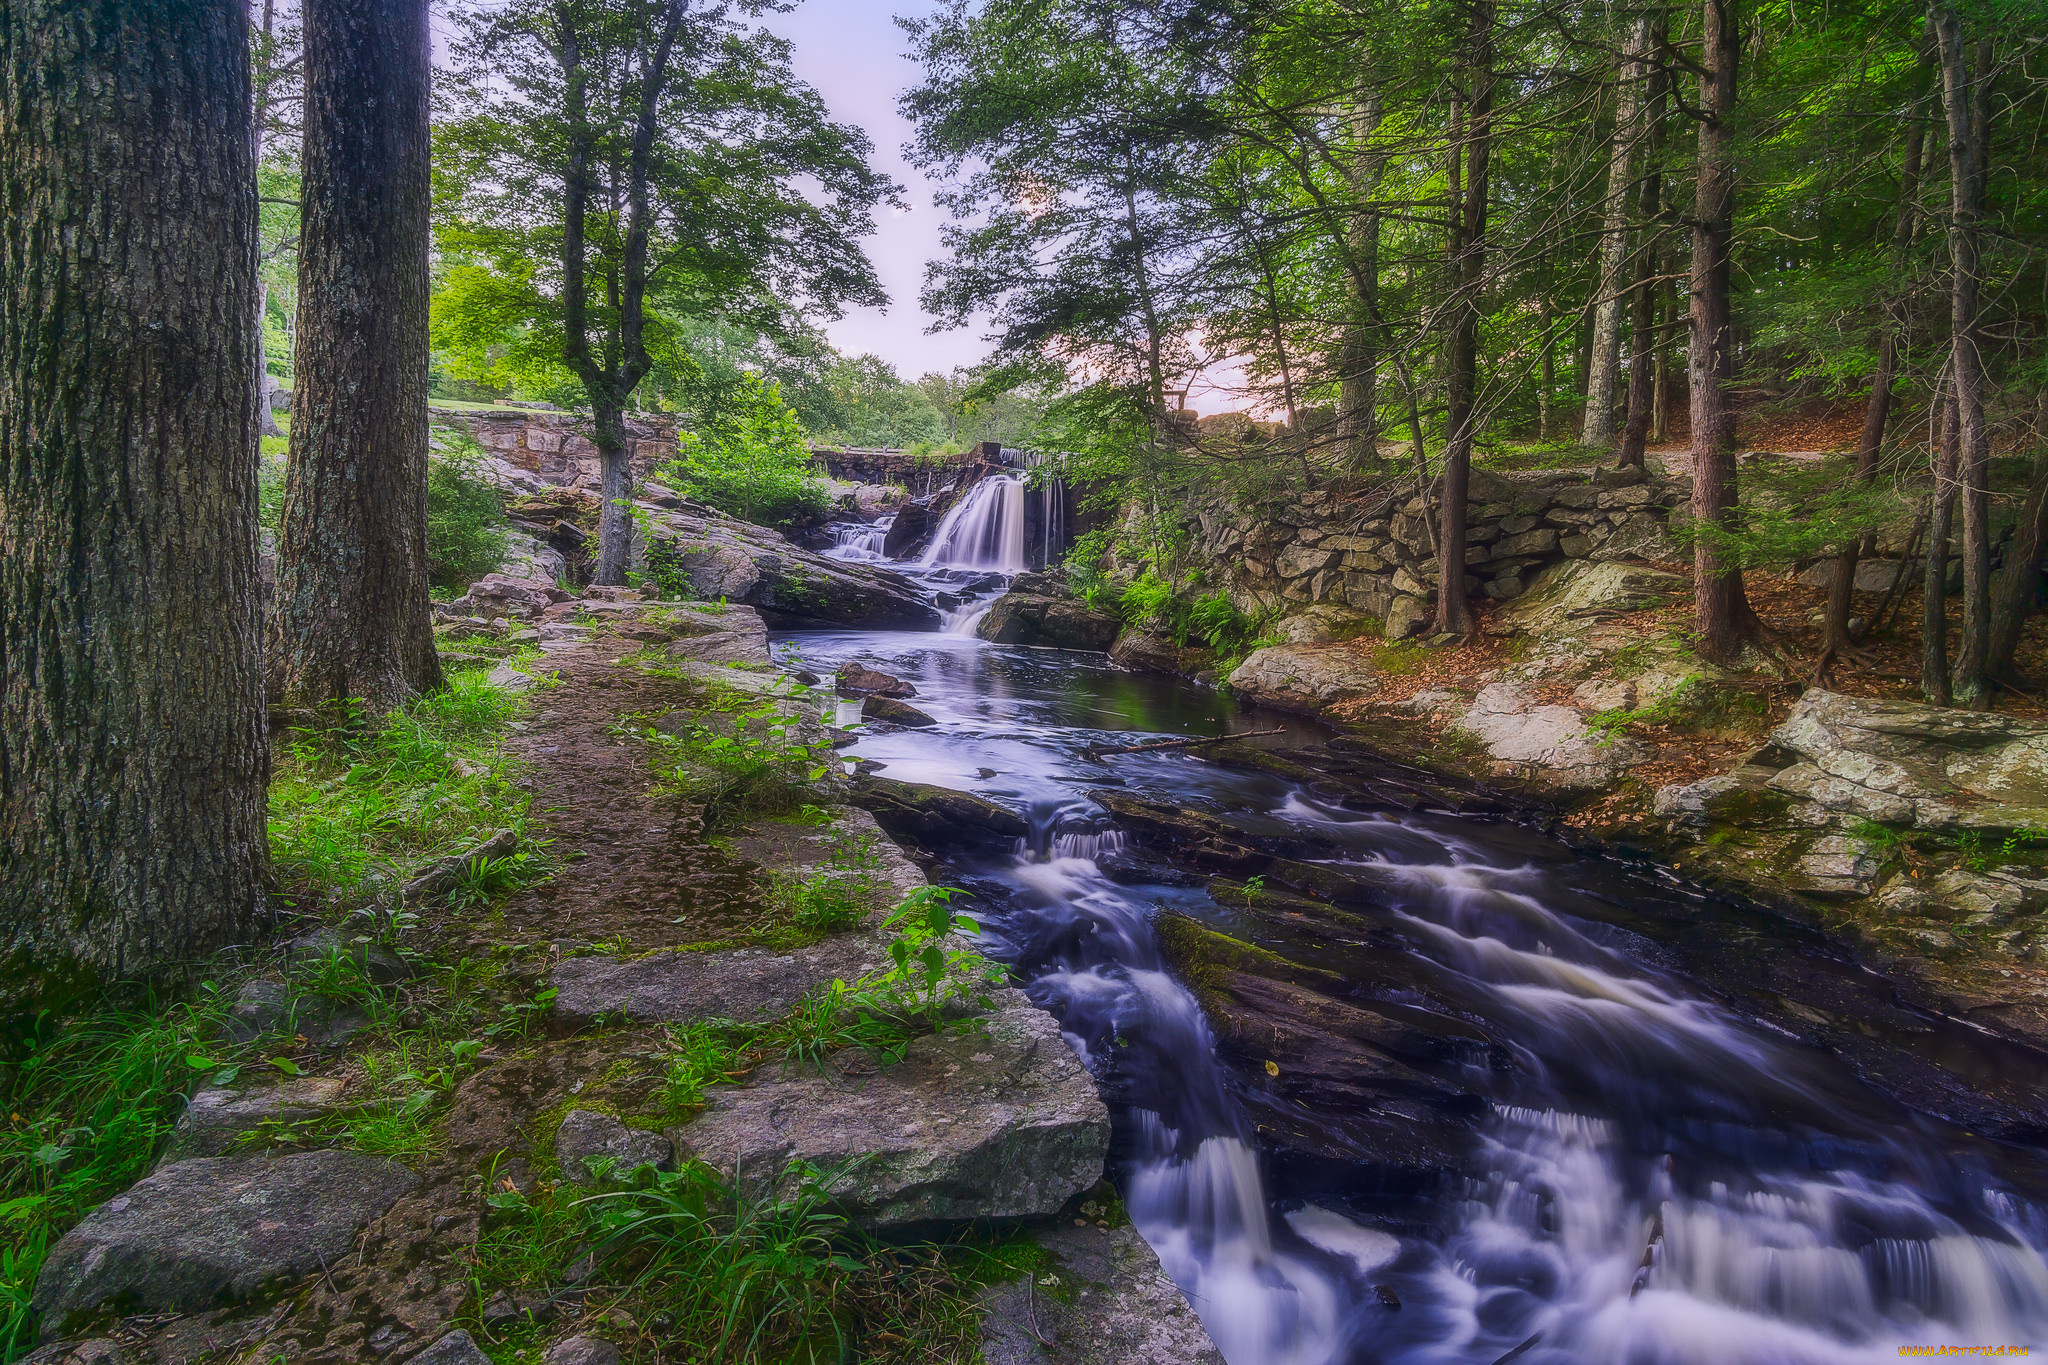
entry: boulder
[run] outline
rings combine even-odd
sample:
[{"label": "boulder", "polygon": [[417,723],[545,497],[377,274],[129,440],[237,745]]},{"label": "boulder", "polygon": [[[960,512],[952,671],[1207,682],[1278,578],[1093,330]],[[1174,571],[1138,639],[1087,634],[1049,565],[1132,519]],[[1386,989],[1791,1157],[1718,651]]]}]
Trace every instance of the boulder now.
[{"label": "boulder", "polygon": [[631,1129],[610,1114],[580,1109],[566,1113],[556,1131],[554,1152],[563,1179],[578,1184],[595,1184],[599,1165],[604,1167],[609,1179],[622,1180],[643,1164],[666,1170],[673,1166],[673,1144],[660,1133]]},{"label": "boulder", "polygon": [[1031,1229],[1032,1240],[1047,1256],[1027,1273],[1031,1276],[989,1286],[982,1293],[981,1358],[989,1365],[1223,1365],[1223,1358],[1186,1297],[1167,1275],[1152,1249],[1130,1224],[1107,1228],[1098,1222],[1080,1228],[1064,1222]]},{"label": "boulder", "polygon": [[864,719],[917,728],[927,727],[937,724],[935,718],[905,702],[884,696],[870,695],[862,703],[861,714]]},{"label": "boulder", "polygon": [[192,1095],[176,1123],[160,1164],[169,1164],[200,1157],[212,1157],[227,1154],[237,1138],[269,1122],[291,1122],[331,1112],[342,1102],[344,1079],[336,1077],[303,1077],[247,1087],[207,1086]]},{"label": "boulder", "polygon": [[777,532],[705,509],[670,510],[638,503],[644,513],[649,533],[636,537],[636,555],[643,566],[650,558],[661,571],[681,576],[695,598],[752,606],[777,627],[804,627],[852,624],[875,628],[938,629],[940,616],[906,576],[876,564],[836,559],[801,548]]},{"label": "boulder", "polygon": [[281,982],[258,978],[245,983],[238,991],[222,1029],[222,1035],[237,1043],[245,1043],[283,1027],[290,1017],[292,1009],[291,993]]},{"label": "boulder", "polygon": [[523,580],[558,584],[569,578],[569,566],[563,554],[557,549],[534,536],[519,530],[511,529],[506,532],[505,551],[500,563],[500,572],[510,577]]},{"label": "boulder", "polygon": [[543,1365],[621,1365],[622,1356],[618,1346],[601,1338],[587,1335],[577,1335],[552,1344],[543,1355]]},{"label": "boulder", "polygon": [[1690,590],[1690,581],[1679,575],[1628,563],[1572,560],[1541,572],[1531,589],[1503,611],[1503,616],[1520,630],[1534,635],[1563,630],[1593,615],[1619,615],[1667,606]]},{"label": "boulder", "polygon": [[1226,680],[1233,691],[1253,703],[1287,711],[1316,714],[1330,706],[1375,695],[1381,686],[1381,676],[1365,652],[1347,645],[1279,645],[1254,651]]},{"label": "boulder", "polygon": [[370,940],[367,935],[354,934],[343,928],[323,927],[289,939],[282,947],[285,961],[299,968],[315,967],[337,958],[351,962],[367,980],[380,985],[402,980],[410,973],[405,961],[393,950]]},{"label": "boulder", "polygon": [[886,673],[853,661],[842,664],[836,675],[836,686],[841,693],[852,695],[873,695],[891,698],[904,698],[917,696],[916,688],[908,682]]},{"label": "boulder", "polygon": [[58,1242],[44,1264],[32,1298],[46,1334],[57,1334],[73,1314],[111,1308],[149,1312],[190,1312],[254,1296],[270,1285],[313,1274],[349,1255],[362,1228],[419,1184],[419,1178],[397,1162],[352,1151],[326,1150],[275,1156],[202,1158],[166,1165],[95,1210]]},{"label": "boulder", "polygon": [[1399,640],[1421,634],[1434,620],[1434,610],[1425,602],[1414,596],[1400,596],[1393,600],[1386,615],[1382,633],[1387,640]]},{"label": "boulder", "polygon": [[1030,833],[1028,822],[1005,807],[961,791],[867,775],[855,782],[850,801],[872,813],[878,825],[892,837],[915,847],[1007,848]]},{"label": "boulder", "polygon": [[1119,634],[1109,651],[1112,661],[1135,671],[1170,673],[1181,672],[1182,649],[1169,638],[1134,627],[1128,627]]},{"label": "boulder", "polygon": [[552,604],[573,600],[575,595],[557,587],[553,578],[519,577],[503,573],[490,573],[471,585],[466,594],[440,608],[438,614],[447,617],[481,617],[487,619],[519,618],[536,620]]},{"label": "boulder", "polygon": [[812,990],[836,978],[853,979],[888,965],[886,945],[877,934],[839,935],[788,955],[752,948],[708,952],[662,951],[634,959],[598,954],[564,959],[554,969],[548,982],[557,992],[551,1006],[557,1016],[572,1027],[603,1017],[622,1017],[637,1023],[679,1023],[717,1017],[754,1022],[780,1017]]},{"label": "boulder", "polygon": [[1115,642],[1122,627],[1117,617],[1091,609],[1076,599],[1011,592],[998,599],[981,619],[975,633],[981,638],[995,643],[1105,651]]},{"label": "boulder", "polygon": [[1594,790],[1608,784],[1620,770],[1645,760],[1643,747],[1625,738],[1604,743],[1588,731],[1579,712],[1570,707],[1541,703],[1517,684],[1501,682],[1482,687],[1467,712],[1451,724],[1480,741],[1493,761],[1522,768],[1541,785],[1559,794]]},{"label": "boulder", "polygon": [[489,1358],[476,1343],[467,1330],[458,1330],[444,1334],[423,1350],[409,1357],[407,1365],[489,1365]]},{"label": "boulder", "polygon": [[706,1112],[670,1134],[683,1149],[754,1191],[787,1190],[791,1162],[804,1161],[825,1173],[825,1187],[847,1214],[868,1228],[1050,1215],[1101,1179],[1110,1119],[1091,1076],[1064,1039],[1055,1020],[1013,989],[997,991],[997,1009],[983,1020],[912,1041],[901,1061],[860,1076],[764,1071],[753,1085],[714,1089]]},{"label": "boulder", "polygon": [[1349,640],[1380,631],[1383,623],[1367,615],[1331,604],[1318,603],[1281,621],[1273,631],[1281,642],[1291,644],[1322,644]]}]

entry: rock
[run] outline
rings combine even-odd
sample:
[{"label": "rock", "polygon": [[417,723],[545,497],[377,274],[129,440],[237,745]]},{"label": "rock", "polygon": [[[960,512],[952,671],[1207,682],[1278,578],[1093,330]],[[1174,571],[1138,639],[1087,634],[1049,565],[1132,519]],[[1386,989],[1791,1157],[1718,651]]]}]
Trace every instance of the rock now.
[{"label": "rock", "polygon": [[1236,693],[1256,704],[1313,715],[1334,704],[1375,695],[1381,684],[1381,676],[1362,651],[1345,645],[1280,645],[1256,650],[1228,676],[1228,685]]},{"label": "rock", "polygon": [[1383,627],[1383,637],[1389,640],[1400,640],[1419,634],[1431,623],[1434,617],[1433,611],[1426,603],[1414,596],[1401,596],[1394,599],[1388,610]]},{"label": "rock", "polygon": [[1109,649],[1123,627],[1115,616],[1092,610],[1077,600],[1011,592],[998,599],[980,621],[975,633],[982,639],[997,643],[1102,651]]},{"label": "rock", "polygon": [[722,1016],[749,1023],[780,1017],[810,991],[837,978],[851,980],[888,965],[886,946],[877,934],[839,935],[789,955],[753,948],[709,952],[663,951],[632,959],[599,954],[564,959],[550,974],[549,983],[557,992],[551,1008],[567,1024],[578,1025],[611,1015],[640,1023],[680,1023]]},{"label": "rock", "polygon": [[441,610],[448,615],[481,617],[492,621],[509,617],[536,619],[550,606],[560,602],[574,600],[574,595],[557,587],[554,578],[524,578],[502,573],[490,573],[471,585],[465,595],[446,604]]},{"label": "rock", "polygon": [[255,979],[244,984],[238,991],[222,1030],[224,1036],[238,1043],[245,1043],[282,1028],[289,1019],[291,1011],[291,994],[283,983],[265,979]]},{"label": "rock", "polygon": [[1030,1272],[1036,1279],[1028,1285],[1024,1279],[993,1285],[982,1291],[982,1359],[989,1365],[1223,1365],[1223,1359],[1194,1310],[1160,1265],[1156,1254],[1132,1226],[1078,1228],[1061,1223],[1031,1230],[1033,1241],[1048,1254],[1048,1263]]},{"label": "rock", "polygon": [[1285,644],[1322,644],[1349,640],[1378,631],[1381,623],[1368,616],[1333,605],[1319,603],[1280,622],[1273,632]]},{"label": "rock", "polygon": [[18,1358],[16,1365],[133,1365],[133,1356],[117,1342],[104,1338],[94,1338],[79,1342],[58,1342],[43,1346]]},{"label": "rock", "polygon": [[676,511],[636,503],[644,512],[648,531],[635,537],[637,557],[643,565],[649,556],[686,580],[693,597],[755,607],[774,626],[797,627],[850,624],[867,628],[938,629],[940,616],[907,577],[881,565],[836,559],[798,547],[780,533],[704,509]]},{"label": "rock", "polygon": [[1569,630],[1589,613],[1625,614],[1665,606],[1690,589],[1689,580],[1678,575],[1628,563],[1572,561],[1543,571],[1532,588],[1503,612],[1520,630],[1534,635]]},{"label": "rock", "polygon": [[848,1214],[866,1227],[883,1228],[922,1223],[1049,1216],[1100,1179],[1109,1136],[1108,1113],[1087,1070],[1062,1038],[1057,1022],[1015,990],[999,990],[997,1010],[977,1025],[916,1039],[899,1063],[856,1077],[764,1073],[753,1085],[713,1090],[707,1112],[671,1133],[682,1148],[756,1192],[788,1187],[790,1162],[806,1161],[827,1174],[825,1187]]},{"label": "rock", "polygon": [[445,1334],[423,1350],[408,1358],[408,1365],[490,1365],[489,1357],[479,1348],[467,1330],[458,1330]]},{"label": "rock", "polygon": [[536,681],[532,675],[513,668],[510,664],[500,663],[487,675],[486,681],[490,686],[515,693],[530,689]]},{"label": "rock", "polygon": [[578,1108],[565,1115],[556,1131],[555,1154],[563,1179],[580,1184],[597,1184],[596,1164],[605,1166],[609,1180],[623,1180],[642,1164],[668,1170],[673,1166],[673,1144],[659,1133],[632,1129],[608,1114]]},{"label": "rock", "polygon": [[918,695],[914,685],[886,673],[849,661],[841,666],[836,676],[838,691],[854,695],[874,695],[891,698],[906,698]]},{"label": "rock", "polygon": [[[1889,591],[1900,568],[1900,560],[1859,557],[1855,571],[1854,590],[1863,593],[1875,594]],[[1835,563],[1832,558],[1819,561],[1797,575],[1797,581],[1807,586],[1824,587],[1831,584]]]},{"label": "rock", "polygon": [[500,572],[509,577],[522,580],[559,584],[569,577],[569,565],[560,551],[531,535],[515,529],[507,529],[505,536],[505,551],[500,564]]},{"label": "rock", "polygon": [[1282,550],[1275,562],[1276,571],[1284,578],[1296,578],[1305,576],[1327,567],[1335,560],[1337,552],[1331,549],[1294,543]]},{"label": "rock", "polygon": [[159,1164],[169,1164],[199,1157],[212,1157],[226,1154],[240,1135],[254,1131],[266,1122],[290,1122],[329,1113],[341,1103],[344,1083],[341,1078],[303,1077],[248,1087],[206,1086],[191,1096],[177,1122]]},{"label": "rock", "polygon": [[388,984],[405,979],[410,973],[405,961],[393,950],[370,940],[367,936],[330,926],[317,929],[290,939],[282,947],[286,962],[302,969],[315,967],[337,958],[352,962],[365,979],[377,984]]},{"label": "rock", "polygon": [[906,703],[886,696],[870,695],[863,702],[861,714],[864,719],[920,728],[938,724],[935,719],[926,713]]},{"label": "rock", "polygon": [[866,775],[855,782],[850,801],[872,813],[881,829],[906,844],[919,847],[985,847],[1006,848],[1030,833],[1028,822],[1004,807],[969,794],[935,786]]},{"label": "rock", "polygon": [[1127,627],[1119,635],[1109,651],[1111,659],[1122,666],[1137,671],[1177,674],[1192,671],[1183,662],[1184,658],[1191,655],[1204,662],[1213,657],[1208,651],[1182,649],[1166,636],[1152,633],[1136,627]]},{"label": "rock", "polygon": [[622,1358],[618,1347],[602,1338],[586,1335],[578,1335],[558,1342],[548,1348],[543,1357],[543,1365],[620,1365]]},{"label": "rock", "polygon": [[[2025,828],[2040,822],[2040,808],[2048,805],[2048,725],[1993,713],[1968,712],[1910,702],[1851,697],[1810,688],[1770,738],[1775,745],[1807,759],[1820,776],[1789,769],[1784,784],[1825,805],[1899,823],[1910,820],[1923,827]],[[1964,811],[1953,798],[1956,788],[1989,804]]]},{"label": "rock", "polygon": [[1485,744],[1489,757],[1499,763],[1529,766],[1544,785],[1560,792],[1593,790],[1605,785],[1618,771],[1644,759],[1641,746],[1625,739],[1602,744],[1588,732],[1579,713],[1570,707],[1539,703],[1516,684],[1499,682],[1482,687],[1468,711],[1451,724]]},{"label": "rock", "polygon": [[202,1158],[166,1165],[92,1212],[50,1251],[32,1297],[46,1334],[58,1333],[72,1314],[112,1308],[150,1312],[190,1312],[250,1297],[279,1281],[299,1278],[341,1261],[353,1248],[359,1230],[420,1183],[417,1176],[394,1161],[349,1151],[325,1150],[274,1156]]}]

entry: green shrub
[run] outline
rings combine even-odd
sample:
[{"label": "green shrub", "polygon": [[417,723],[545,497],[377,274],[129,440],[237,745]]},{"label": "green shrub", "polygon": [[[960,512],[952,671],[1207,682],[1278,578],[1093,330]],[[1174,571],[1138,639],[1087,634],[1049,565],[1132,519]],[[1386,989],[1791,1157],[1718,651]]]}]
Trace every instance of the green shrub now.
[{"label": "green shrub", "polygon": [[435,585],[458,592],[483,575],[497,570],[505,557],[507,534],[499,492],[483,475],[483,449],[465,435],[452,438],[428,463],[428,541],[430,578]]},{"label": "green shrub", "polygon": [[796,415],[784,403],[776,383],[745,373],[737,396],[704,431],[679,435],[680,457],[658,471],[663,481],[742,520],[779,527],[824,516],[831,508],[825,485],[812,466],[809,446]]}]

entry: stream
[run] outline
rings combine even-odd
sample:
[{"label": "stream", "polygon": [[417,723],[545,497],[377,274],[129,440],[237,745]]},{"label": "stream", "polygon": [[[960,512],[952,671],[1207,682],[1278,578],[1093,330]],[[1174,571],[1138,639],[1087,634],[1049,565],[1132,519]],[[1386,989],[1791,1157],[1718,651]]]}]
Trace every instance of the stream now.
[{"label": "stream", "polygon": [[[1213,688],[1119,669],[1101,655],[987,644],[964,632],[970,601],[947,633],[816,631],[778,634],[777,655],[826,675],[853,659],[909,680],[935,727],[867,733],[845,754],[879,763],[885,777],[966,790],[1025,815],[1033,834],[1013,853],[954,863],[954,875],[976,895],[986,951],[1008,965],[1095,1073],[1115,1116],[1114,1172],[1132,1220],[1197,1309],[1230,1365],[1438,1362],[1649,1365],[1891,1361],[1904,1345],[2023,1346],[2048,1341],[2048,1165],[2028,1142],[1996,1141],[1911,1106],[1867,1079],[1889,1059],[1982,1088],[2034,1060],[1934,1016],[1846,1030],[1842,1047],[1816,1047],[1796,1013],[1739,993],[1745,963],[1808,962],[1816,980],[1873,1021],[1898,1014],[1881,980],[1754,908],[1725,910],[1663,871],[1590,855],[1504,819],[1352,808],[1298,782],[1172,750],[1091,758],[1088,746],[1281,727],[1264,745],[1297,746],[1329,737],[1311,722],[1243,709]],[[1369,1162],[1305,1156],[1268,1131],[1254,1100],[1268,1077],[1220,1054],[1211,1021],[1165,963],[1154,921],[1173,911],[1381,995],[1386,1010],[1430,1006],[1495,1043],[1444,1063],[1439,1078],[1478,1098],[1454,1171],[1403,1184]],[[1133,859],[1095,796],[1109,790],[1224,815],[1268,839],[1299,841],[1291,856],[1377,887],[1368,930],[1342,939],[1284,932],[1213,898],[1203,874]],[[1657,937],[1677,906],[1693,938]],[[1701,962],[1718,962],[1735,988],[1694,977]],[[857,723],[858,704],[840,702],[839,723]]]}]

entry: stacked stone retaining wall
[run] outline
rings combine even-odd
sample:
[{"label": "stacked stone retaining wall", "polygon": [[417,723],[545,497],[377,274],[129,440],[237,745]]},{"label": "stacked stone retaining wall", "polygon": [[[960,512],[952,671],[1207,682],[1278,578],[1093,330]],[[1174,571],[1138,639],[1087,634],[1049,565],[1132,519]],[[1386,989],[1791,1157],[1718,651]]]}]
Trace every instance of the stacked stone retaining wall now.
[{"label": "stacked stone retaining wall", "polygon": [[[599,455],[591,436],[588,414],[541,411],[509,407],[499,410],[465,410],[431,407],[432,424],[464,431],[493,455],[554,485],[596,492],[600,485]],[[645,478],[655,467],[676,457],[678,423],[673,419],[633,417],[625,421],[633,477]]]}]

